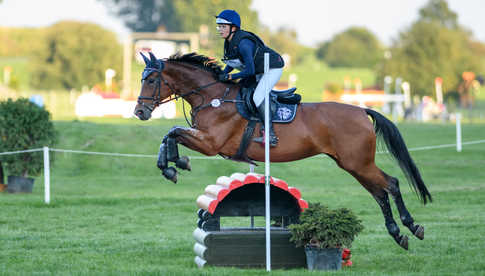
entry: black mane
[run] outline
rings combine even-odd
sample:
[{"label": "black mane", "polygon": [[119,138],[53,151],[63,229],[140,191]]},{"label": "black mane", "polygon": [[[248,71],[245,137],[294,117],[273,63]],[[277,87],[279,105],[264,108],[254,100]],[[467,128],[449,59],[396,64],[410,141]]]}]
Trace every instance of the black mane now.
[{"label": "black mane", "polygon": [[175,54],[169,57],[166,61],[173,62],[182,62],[190,64],[198,67],[214,74],[215,75],[221,74],[222,72],[221,66],[219,64],[216,59],[210,58],[206,56],[198,54],[194,52],[186,54],[183,55],[179,54]]}]

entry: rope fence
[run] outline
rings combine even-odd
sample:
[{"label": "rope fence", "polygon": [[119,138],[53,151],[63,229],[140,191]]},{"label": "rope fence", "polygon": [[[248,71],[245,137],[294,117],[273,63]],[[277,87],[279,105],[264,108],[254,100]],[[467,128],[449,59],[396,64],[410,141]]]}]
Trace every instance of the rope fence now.
[{"label": "rope fence", "polygon": [[[147,158],[157,158],[159,155],[139,154],[113,153],[111,152],[98,152],[88,151],[74,150],[64,149],[48,148],[49,151],[56,152],[69,153],[82,154],[97,155],[119,157],[124,157]],[[455,143],[451,144],[447,144],[427,146],[408,148],[408,151],[419,151],[436,149],[443,148],[455,147],[458,145]],[[44,148],[33,149],[16,151],[12,151],[4,152],[0,153],[0,155],[8,155],[24,153],[33,152],[37,152],[44,151]],[[219,156],[187,156],[192,160],[226,160]],[[483,140],[479,140],[464,142],[461,143],[461,145],[471,145],[476,144],[485,143],[485,139]],[[389,151],[378,151],[377,154],[387,154]],[[325,155],[318,155],[314,157],[325,157]]]},{"label": "rope fence", "polygon": [[[0,156],[33,152],[38,152],[43,151],[44,163],[44,181],[45,201],[46,205],[50,203],[50,171],[49,152],[56,152],[80,154],[98,155],[105,156],[122,157],[145,158],[157,158],[159,155],[137,154],[116,153],[106,152],[101,152],[87,151],[64,149],[49,148],[45,146],[46,147],[40,148],[15,151],[1,152]],[[460,116],[457,116],[456,125],[456,143],[448,144],[425,146],[410,148],[407,150],[412,151],[418,151],[438,149],[445,148],[456,147],[457,152],[462,152],[462,145],[471,145],[485,143],[485,139],[465,142],[462,142],[461,135],[461,131]],[[190,159],[195,160],[224,160],[224,158],[217,156],[210,157],[202,156],[189,156]],[[388,153],[388,151],[378,151],[377,154],[383,154]],[[250,166],[250,172],[254,172],[254,167]],[[326,155],[319,155],[316,157],[326,157]]]},{"label": "rope fence", "polygon": [[[80,154],[85,154],[106,156],[121,157],[148,158],[157,158],[157,155],[139,154],[130,154],[118,153],[102,152],[84,151],[78,150],[60,149],[44,147],[42,148],[4,152],[0,153],[0,156],[4,155],[8,155],[32,152],[38,152],[43,151],[44,163],[44,179],[45,203],[48,204],[50,203],[50,171],[49,152],[56,152]],[[457,147],[457,152],[461,152],[462,145],[472,145],[476,144],[485,143],[485,139],[479,140],[451,144],[447,144],[428,146],[416,147],[407,149],[410,151],[418,151],[438,149],[444,148]],[[226,160],[219,156],[210,157],[200,156],[189,156],[190,159],[195,160]],[[387,151],[380,151],[376,154],[383,154],[388,153]],[[324,155],[319,155],[316,157],[327,157]]]}]

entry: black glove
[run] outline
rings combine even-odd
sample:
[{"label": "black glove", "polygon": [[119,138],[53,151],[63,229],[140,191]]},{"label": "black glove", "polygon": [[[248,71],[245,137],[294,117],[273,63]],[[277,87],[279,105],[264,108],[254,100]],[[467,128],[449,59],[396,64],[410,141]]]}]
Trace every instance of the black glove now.
[{"label": "black glove", "polygon": [[228,81],[230,79],[230,75],[228,74],[223,74],[225,73],[218,75],[218,80],[222,82]]}]

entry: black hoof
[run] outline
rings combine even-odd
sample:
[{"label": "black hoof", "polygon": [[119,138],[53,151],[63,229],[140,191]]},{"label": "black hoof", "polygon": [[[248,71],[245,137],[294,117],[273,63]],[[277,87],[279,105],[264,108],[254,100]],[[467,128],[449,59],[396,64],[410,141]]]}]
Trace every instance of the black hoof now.
[{"label": "black hoof", "polygon": [[177,160],[175,165],[179,168],[185,170],[191,171],[190,161],[188,157],[186,156],[182,156]]},{"label": "black hoof", "polygon": [[400,237],[399,245],[403,248],[403,249],[408,250],[408,237],[405,235],[404,235]]},{"label": "black hoof", "polygon": [[170,167],[163,170],[163,175],[168,179],[175,183],[177,182],[177,172],[175,168],[171,167]]},{"label": "black hoof", "polygon": [[415,232],[414,233],[414,234],[418,239],[423,240],[424,238],[424,227],[420,225],[417,225],[417,228]]}]

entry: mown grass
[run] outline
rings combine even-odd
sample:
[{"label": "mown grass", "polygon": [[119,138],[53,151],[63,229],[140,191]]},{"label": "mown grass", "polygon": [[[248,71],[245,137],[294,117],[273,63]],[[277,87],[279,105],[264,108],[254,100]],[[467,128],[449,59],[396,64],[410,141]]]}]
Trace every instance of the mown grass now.
[{"label": "mown grass", "polygon": [[[57,153],[51,172],[52,201],[50,205],[43,204],[43,178],[37,176],[33,194],[0,194],[0,275],[248,275],[267,275],[263,269],[210,268],[198,269],[194,262],[192,231],[196,228],[196,197],[219,176],[248,171],[248,165],[217,159],[192,159],[193,172],[182,172],[176,185],[164,180],[155,166],[155,158],[135,158]],[[322,202],[333,208],[348,206],[362,219],[365,229],[356,239],[352,248],[354,266],[329,275],[481,275],[485,270],[484,251],[485,215],[483,211],[485,196],[485,144],[466,145],[460,154],[453,148],[446,148],[411,152],[434,199],[434,203],[423,206],[407,185],[401,172],[386,154],[377,154],[377,162],[382,169],[400,179],[404,199],[415,220],[426,227],[424,242],[410,236],[410,251],[404,251],[398,247],[387,233],[380,210],[371,196],[349,175],[337,167],[330,158],[318,157],[285,164],[272,164],[271,173],[299,189],[306,200]],[[61,136],[57,148],[108,152],[156,154],[162,137],[173,124],[184,125],[182,120],[144,122],[114,119],[89,121],[55,122]],[[455,127],[449,124],[420,124],[407,123],[398,125],[409,148],[454,143]],[[485,139],[485,128],[483,124],[464,124],[464,141]],[[310,273],[303,269],[272,271],[273,275],[298,275]],[[182,153],[194,156],[201,155],[183,148]],[[264,174],[264,166],[258,166],[255,171]],[[409,231],[401,226],[402,232],[409,235]]]}]

